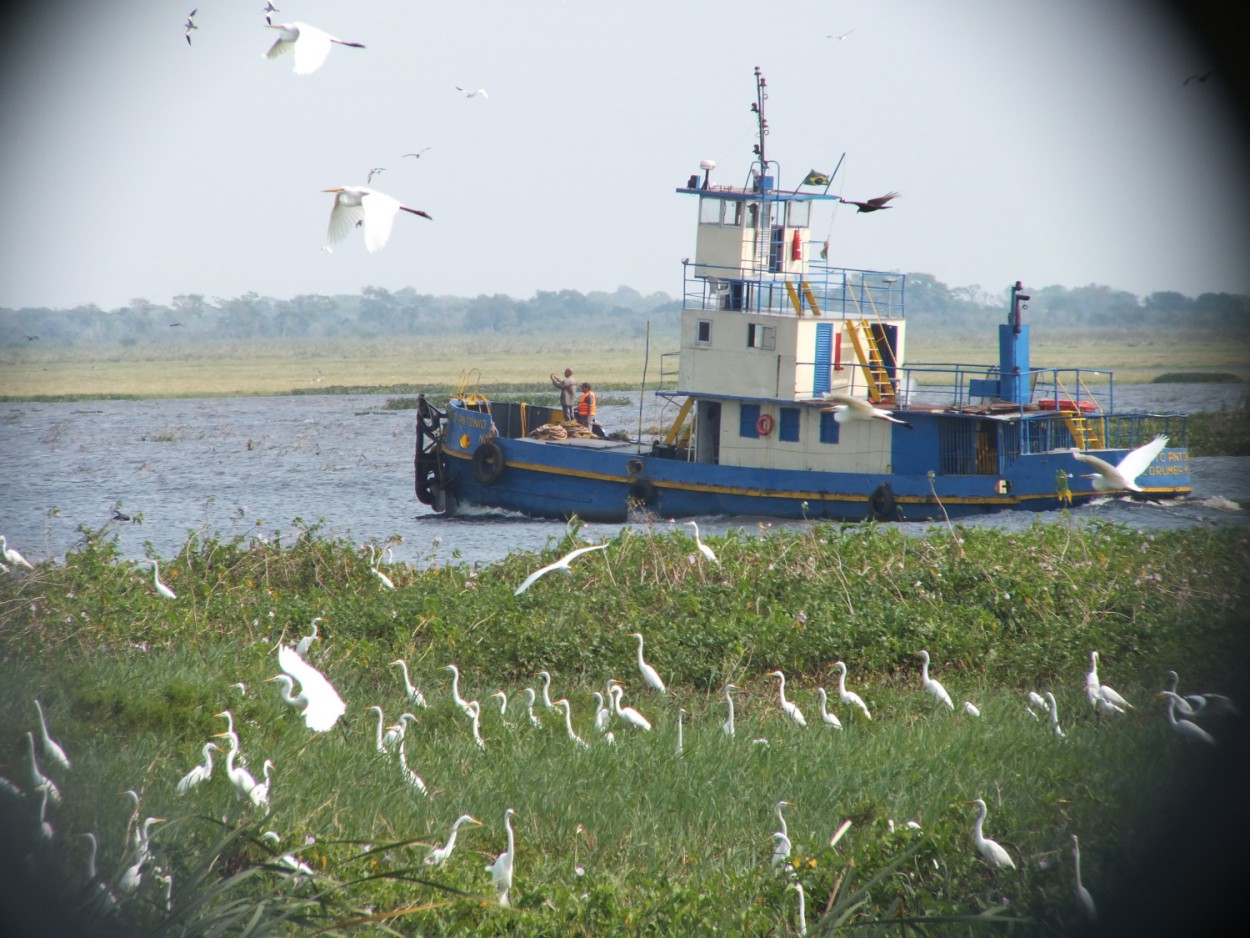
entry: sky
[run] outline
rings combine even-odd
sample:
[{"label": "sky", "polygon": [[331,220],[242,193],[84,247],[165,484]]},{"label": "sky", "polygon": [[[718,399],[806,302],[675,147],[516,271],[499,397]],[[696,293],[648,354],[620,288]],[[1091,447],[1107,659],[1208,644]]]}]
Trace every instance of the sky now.
[{"label": "sky", "polygon": [[[783,187],[843,162],[830,190],[855,200],[900,191],[890,211],[858,215],[851,206],[821,207],[813,233],[830,240],[832,261],[850,267],[930,273],[945,284],[999,292],[1019,278],[1029,286],[1102,284],[1143,296],[1156,291],[1250,293],[1250,156],[1227,71],[1184,84],[1216,62],[1169,6],[1145,0],[809,0],[805,2],[532,0],[278,0],[277,22],[303,21],[367,48],[334,47],[320,71],[294,76],[291,57],[263,58],[276,35],[264,27],[263,0],[42,0],[12,4],[0,21],[0,168],[7,183],[0,262],[0,307],[123,307],[137,297],[165,305],[175,296],[355,294],[368,286],[438,295],[532,297],[538,290],[681,292],[681,258],[693,253],[696,200],[675,193],[706,157],[718,162],[711,181],[741,184],[755,144],[753,68],[760,66],[769,84],[767,155],[779,162]],[[378,165],[372,185],[433,218],[400,215],[387,248],[369,255],[358,232],[330,253],[322,253],[334,186],[362,184]],[[191,46],[185,40],[184,19],[198,1]],[[489,93],[467,98],[456,85]]]}]

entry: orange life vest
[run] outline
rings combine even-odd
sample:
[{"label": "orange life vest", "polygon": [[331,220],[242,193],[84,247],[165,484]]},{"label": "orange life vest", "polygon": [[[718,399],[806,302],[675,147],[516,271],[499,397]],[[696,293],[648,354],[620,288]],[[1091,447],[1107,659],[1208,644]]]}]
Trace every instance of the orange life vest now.
[{"label": "orange life vest", "polygon": [[596,397],[593,391],[585,391],[581,396],[579,402],[578,413],[582,416],[587,416],[594,417],[596,414]]}]

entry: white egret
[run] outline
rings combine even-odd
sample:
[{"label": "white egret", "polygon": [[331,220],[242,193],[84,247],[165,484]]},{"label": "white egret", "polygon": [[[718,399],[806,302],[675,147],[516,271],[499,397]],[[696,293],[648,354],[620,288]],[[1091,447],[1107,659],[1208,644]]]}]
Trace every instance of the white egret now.
[{"label": "white egret", "polygon": [[592,695],[595,704],[594,727],[600,734],[607,732],[611,717],[611,710],[604,705],[604,699],[602,694],[595,690]]},{"label": "white egret", "polygon": [[63,748],[54,740],[50,737],[45,718],[40,702],[35,698],[34,703],[36,707],[39,719],[42,743],[42,747],[46,758],[58,764],[63,768],[67,770],[71,768],[71,764]]},{"label": "white egret", "polygon": [[487,748],[480,732],[480,704],[476,699],[468,702],[467,709],[471,722],[473,735],[476,745],[481,749]]},{"label": "white egret", "polygon": [[1029,702],[1026,706],[1026,710],[1037,720],[1039,714],[1032,708],[1035,706],[1039,708],[1044,712],[1048,709],[1048,705],[1045,699],[1041,695],[1034,691],[1028,691],[1028,698]]},{"label": "white egret", "polygon": [[1057,704],[1052,692],[1047,691],[1045,697],[1048,703],[1048,708],[1050,723],[1052,730],[1057,736],[1064,737],[1064,733],[1060,725],[1057,714]]},{"label": "white egret", "polygon": [[480,96],[486,100],[489,96],[485,88],[469,89],[459,86],[455,86],[456,90],[460,91],[464,94],[466,98],[472,98]]},{"label": "white egret", "polygon": [[202,751],[204,762],[193,767],[176,785],[176,794],[184,794],[194,787],[210,778],[213,770],[213,761],[212,752],[218,749],[215,743],[209,742],[204,744]]},{"label": "white egret", "polygon": [[981,715],[980,709],[974,704],[971,701],[965,700],[963,704],[963,710],[971,716],[976,717],[980,717]]},{"label": "white egret", "polygon": [[834,413],[834,420],[840,424],[856,421],[878,419],[900,425],[908,429],[915,429],[911,424],[895,416],[889,411],[875,407],[868,400],[836,392],[825,392],[824,399],[831,402],[832,406],[822,408],[822,410]]},{"label": "white egret", "polygon": [[498,856],[494,864],[485,868],[492,876],[499,903],[505,906],[510,904],[509,895],[513,880],[514,860],[514,836],[510,818],[515,814],[514,808],[507,808],[505,812],[505,824],[507,832],[507,850]]},{"label": "white egret", "polygon": [[394,750],[405,737],[408,724],[417,722],[417,718],[411,712],[405,712],[400,715],[398,722],[388,727],[382,737],[383,750],[387,752]]},{"label": "white egret", "polygon": [[840,703],[856,707],[871,721],[872,718],[868,708],[860,696],[853,692],[846,690],[845,683],[847,668],[843,661],[835,661],[834,668],[839,671],[838,691]]},{"label": "white egret", "polygon": [[54,804],[58,805],[62,804],[62,795],[55,783],[41,772],[36,757],[33,735],[29,730],[26,734],[28,739],[31,768],[32,791],[46,791]]},{"label": "white egret", "polygon": [[158,562],[156,559],[150,559],[153,569],[153,581],[158,594],[167,599],[176,599],[176,594],[165,584],[160,580]]},{"label": "white egret", "polygon": [[1092,896],[1081,880],[1079,843],[1077,835],[1073,834],[1071,837],[1073,846],[1074,868],[1074,886],[1077,902],[1088,920],[1092,922],[1096,920],[1096,908]]},{"label": "white egret", "polygon": [[928,650],[923,650],[918,653],[923,660],[922,673],[922,683],[925,691],[932,695],[938,701],[945,704],[949,709],[953,710],[954,706],[950,696],[940,682],[930,677],[928,672],[930,660]]},{"label": "white egret", "polygon": [[437,867],[442,865],[450,856],[454,849],[459,828],[465,824],[481,825],[480,821],[468,814],[463,814],[452,825],[448,839],[443,846],[432,850],[424,859],[424,865]]},{"label": "white egret", "polygon": [[256,787],[257,783],[255,779],[247,769],[235,766],[234,761],[239,751],[239,740],[237,734],[232,730],[228,730],[217,738],[226,738],[230,744],[226,757],[226,774],[240,800],[250,797],[251,791]]},{"label": "white egret", "polygon": [[1165,697],[1168,701],[1167,717],[1169,725],[1178,733],[1190,739],[1212,745],[1216,744],[1216,739],[1206,730],[1189,720],[1176,718],[1177,703],[1184,699],[1170,691],[1162,691],[1155,695],[1159,697]]},{"label": "white egret", "polygon": [[697,523],[693,520],[684,522],[684,524],[693,528],[697,548],[702,555],[715,564],[719,565],[719,560],[711,548],[705,544],[701,540]]},{"label": "white egret", "polygon": [[377,752],[383,754],[387,753],[387,748],[384,742],[384,723],[385,719],[383,710],[380,706],[374,705],[367,708],[377,713],[376,739],[375,744]]},{"label": "white egret", "polygon": [[473,714],[468,701],[462,697],[459,688],[460,672],[456,665],[452,664],[444,668],[452,673],[452,693],[453,699],[458,707],[467,715],[472,718]]},{"label": "white egret", "polygon": [[507,719],[507,712],[508,700],[506,692],[500,690],[491,694],[492,699],[496,697],[500,699],[500,716],[501,722],[504,726],[511,727],[515,725]]},{"label": "white egret", "polygon": [[300,694],[292,700],[289,693],[283,696],[287,702],[298,706],[303,702],[303,717],[308,728],[316,732],[325,732],[332,728],[348,707],[331,684],[317,669],[303,660],[288,646],[283,646],[278,649],[279,665],[284,672],[300,684]]},{"label": "white egret", "polygon": [[784,864],[789,857],[792,849],[792,844],[787,834],[781,831],[773,832],[772,838],[776,841],[771,860],[771,867],[775,869]]},{"label": "white egret", "polygon": [[166,819],[154,817],[148,817],[141,826],[136,824],[133,835],[132,844],[136,857],[141,861],[145,863],[152,859],[152,853],[150,847],[150,829],[154,823],[164,823]]},{"label": "white egret", "polygon": [[264,781],[256,784],[248,793],[248,797],[253,806],[260,807],[268,807],[270,787],[270,769],[275,766],[272,760],[266,759],[263,765],[263,773]]},{"label": "white egret", "polygon": [[357,48],[365,48],[360,43],[341,40],[317,28],[301,22],[274,24],[266,16],[266,27],[279,31],[279,37],[263,56],[272,60],[294,49],[294,73],[301,76],[311,74],[320,68],[328,55],[332,43]]},{"label": "white egret", "polygon": [[235,684],[231,685],[231,689],[238,689],[240,696],[246,696],[246,686],[244,682],[236,682]]},{"label": "white egret", "polygon": [[726,685],[724,691],[725,697],[728,707],[728,718],[722,725],[722,729],[725,734],[731,737],[735,736],[735,710],[731,692],[737,689],[732,683]]},{"label": "white egret", "polygon": [[409,700],[418,706],[423,708],[427,707],[426,699],[420,690],[411,681],[407,664],[403,659],[397,659],[391,663],[391,667],[398,666],[401,670],[406,694]]},{"label": "white egret", "polygon": [[649,732],[652,727],[651,723],[638,711],[632,707],[622,707],[620,702],[623,695],[623,690],[619,684],[612,684],[610,688],[610,694],[615,715],[630,725]]},{"label": "white egret", "polygon": [[788,826],[782,810],[785,807],[794,806],[794,804],[786,800],[779,800],[775,806],[775,811],[777,815],[782,833],[788,836]]},{"label": "white egret", "polygon": [[301,659],[306,659],[308,653],[311,645],[318,637],[318,623],[325,620],[321,617],[314,617],[311,622],[311,633],[301,638],[295,648],[296,653]]},{"label": "white egret", "polygon": [[679,708],[678,715],[677,734],[676,755],[681,756],[684,750],[683,733],[683,718],[686,714],[685,708]]},{"label": "white egret", "polygon": [[798,935],[802,938],[807,935],[807,927],[805,905],[805,894],[801,882],[795,882],[792,885],[796,892],[798,901],[797,910],[797,927]]},{"label": "white egret", "polygon": [[1179,678],[1176,671],[1168,670],[1169,685],[1166,689],[1178,694],[1180,698],[1176,703],[1177,710],[1184,717],[1214,716],[1226,714],[1239,715],[1239,711],[1234,701],[1226,696],[1212,693],[1189,695],[1180,695],[1178,690]]},{"label": "white egret", "polygon": [[0,792],[13,798],[20,799],[25,797],[25,793],[15,784],[7,778],[0,776]]},{"label": "white egret", "polygon": [[1015,869],[1015,863],[1005,848],[992,839],[985,838],[983,834],[983,822],[986,816],[987,808],[985,801],[979,798],[968,803],[979,805],[979,812],[974,829],[974,842],[987,863],[996,868],[1009,867]]},{"label": "white egret", "polygon": [[524,689],[526,714],[531,724],[535,727],[541,727],[541,721],[538,716],[534,713],[533,707],[536,701],[536,695],[533,689],[528,687]]},{"label": "white egret", "polygon": [[571,709],[569,701],[565,698],[560,698],[554,702],[558,709],[563,709],[567,732],[571,740],[577,745],[582,748],[589,748],[589,744],[574,732],[571,720]]},{"label": "white egret", "polygon": [[33,570],[34,568],[18,550],[9,546],[5,535],[0,534],[0,551],[2,551],[5,562],[14,567],[20,566]]},{"label": "white egret", "polygon": [[95,833],[88,832],[83,835],[89,840],[90,847],[86,863],[85,882],[87,886],[95,882],[95,900],[107,912],[114,912],[118,907],[118,902],[116,898],[103,881],[98,880],[97,875],[96,859],[98,846]]},{"label": "white egret", "polygon": [[42,839],[47,842],[51,842],[53,838],[54,834],[52,826],[46,817],[48,800],[49,796],[48,790],[44,788],[41,794],[41,802],[39,818],[40,824],[39,832]]},{"label": "white egret", "polygon": [[1088,699],[1096,707],[1098,712],[1122,712],[1133,707],[1121,695],[1108,685],[1101,683],[1098,673],[1098,653],[1095,649],[1091,654],[1091,670],[1087,673],[1085,687]]},{"label": "white egret", "polygon": [[643,636],[639,631],[628,635],[638,639],[638,650],[637,655],[638,665],[645,683],[652,688],[663,694],[668,694],[667,688],[655,668],[645,661],[643,657],[643,651],[644,641]]},{"label": "white egret", "polygon": [[1071,452],[1074,458],[1093,467],[1096,471],[1081,477],[1090,478],[1094,489],[1100,492],[1122,491],[1126,489],[1136,492],[1142,491],[1135,481],[1150,465],[1168,443],[1168,436],[1158,435],[1150,442],[1132,450],[1127,454],[1114,466],[1100,458],[1073,448]]},{"label": "white egret", "polygon": [[406,742],[406,738],[401,738],[399,742],[398,754],[402,773],[405,782],[422,793],[428,795],[428,790],[425,783],[421,777],[411,770],[407,763],[405,746]]},{"label": "white egret", "polygon": [[550,693],[551,675],[546,670],[538,672],[543,681],[542,694],[542,699],[545,707],[549,710],[554,709],[554,705],[551,698]]},{"label": "white egret", "polygon": [[[362,225],[366,250],[373,254],[385,248],[391,234],[395,217],[402,211],[430,219],[430,215],[422,210],[407,207],[388,194],[363,186],[330,187],[321,191],[336,194],[328,226],[324,251],[330,252],[334,245],[344,240],[357,225]],[[394,589],[394,583],[379,569],[371,564],[370,569],[386,587]]]},{"label": "white egret", "polygon": [[779,687],[779,694],[781,706],[783,710],[795,723],[801,727],[806,727],[806,720],[802,713],[796,704],[788,700],[785,695],[785,685],[786,681],[784,673],[779,670],[769,673],[769,675],[778,677],[780,682]]},{"label": "white egret", "polygon": [[821,716],[823,722],[838,729],[842,729],[842,724],[836,714],[832,713],[827,710],[827,694],[823,687],[818,689]]},{"label": "white egret", "polygon": [[514,595],[519,595],[526,591],[532,584],[545,574],[554,570],[559,570],[571,576],[572,572],[570,565],[571,561],[588,552],[603,549],[609,546],[607,543],[583,547],[573,550],[554,562],[538,569],[527,577],[516,590]]}]

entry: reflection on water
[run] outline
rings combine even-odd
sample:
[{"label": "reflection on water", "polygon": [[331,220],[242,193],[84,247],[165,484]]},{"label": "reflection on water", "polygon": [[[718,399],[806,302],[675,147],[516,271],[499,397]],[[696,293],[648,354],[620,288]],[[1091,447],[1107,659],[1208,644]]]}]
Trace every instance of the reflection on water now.
[{"label": "reflection on water", "polygon": [[[539,550],[564,536],[565,524],[489,514],[444,519],[416,502],[413,487],[413,412],[381,410],[386,398],[374,396],[291,397],[0,405],[0,466],[5,494],[0,529],[30,560],[63,555],[79,538],[78,527],[99,528],[108,522],[117,503],[126,514],[143,514],[143,524],[112,523],[125,557],[141,558],[147,541],[160,557],[178,551],[193,530],[230,536],[293,537],[299,525],[323,522],[325,534],[362,542],[400,536],[394,559],[412,563],[493,562],[516,550]],[[1161,505],[1114,499],[1072,511],[1073,518],[1113,521],[1144,528],[1164,528],[1212,522],[1250,524],[1235,502],[1250,501],[1250,459],[1195,458],[1190,461],[1195,497]],[[1180,385],[1117,386],[1117,408],[1159,412],[1210,410],[1239,402],[1247,393],[1246,385]],[[803,527],[804,523],[752,518],[699,518],[701,530],[714,535],[735,528],[749,533],[775,526]],[[969,525],[1020,528],[1057,513],[1008,512],[969,521]],[[637,403],[600,408],[603,425],[636,431],[640,417]],[[590,525],[584,535],[594,539],[616,533],[620,525]],[[641,418],[644,427],[660,422],[659,411],[649,402]],[[903,528],[923,533],[932,524],[904,524]]]}]

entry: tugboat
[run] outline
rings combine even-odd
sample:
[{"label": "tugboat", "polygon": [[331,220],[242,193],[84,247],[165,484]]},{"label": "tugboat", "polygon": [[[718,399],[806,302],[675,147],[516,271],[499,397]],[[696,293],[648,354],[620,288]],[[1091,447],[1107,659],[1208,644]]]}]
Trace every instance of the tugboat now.
[{"label": "tugboat", "polygon": [[[683,299],[677,389],[655,392],[667,410],[666,429],[649,441],[607,439],[561,425],[561,409],[493,400],[465,381],[441,411],[422,394],[418,398],[415,461],[417,498],[439,512],[454,513],[467,507],[504,509],[532,516],[621,523],[643,511],[662,517],[718,515],[884,522],[953,519],[1007,510],[1054,510],[1116,493],[1152,500],[1190,494],[1186,415],[1115,412],[1113,374],[1089,369],[1034,367],[1030,361],[1030,326],[1023,320],[1029,296],[1017,281],[998,333],[999,364],[910,364],[906,358],[905,274],[831,266],[811,234],[812,206],[840,199],[828,193],[831,179],[812,172],[793,188],[782,187],[780,165],[767,157],[766,79],[756,68],[756,156],[741,186],[713,184],[708,160],[676,192],[697,201],[695,256],[683,260]],[[886,205],[883,197],[856,205],[867,212]]]}]

